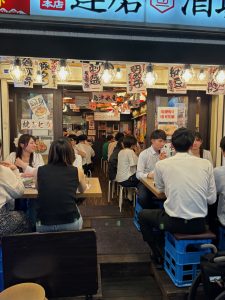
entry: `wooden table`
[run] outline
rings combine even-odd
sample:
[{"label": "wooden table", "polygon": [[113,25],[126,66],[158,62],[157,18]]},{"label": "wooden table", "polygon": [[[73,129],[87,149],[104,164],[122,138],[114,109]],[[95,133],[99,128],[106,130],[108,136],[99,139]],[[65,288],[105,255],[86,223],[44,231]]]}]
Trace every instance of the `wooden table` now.
[{"label": "wooden table", "polygon": [[[87,179],[89,186],[89,188],[83,193],[76,193],[76,197],[78,198],[85,197],[90,197],[101,198],[102,196],[102,192],[99,180],[99,178],[89,178]],[[26,187],[25,192],[21,198],[37,198],[38,194],[38,193],[37,189],[33,188],[27,188]]]},{"label": "wooden table", "polygon": [[164,193],[159,191],[155,186],[153,179],[147,178],[141,178],[140,181],[154,194],[157,198],[161,199],[165,199],[166,197]]}]

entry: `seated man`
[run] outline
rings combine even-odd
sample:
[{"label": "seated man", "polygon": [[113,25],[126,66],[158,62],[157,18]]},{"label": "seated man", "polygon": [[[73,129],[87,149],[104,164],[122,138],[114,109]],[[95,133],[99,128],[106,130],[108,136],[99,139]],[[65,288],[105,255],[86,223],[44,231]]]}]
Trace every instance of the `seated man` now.
[{"label": "seated man", "polygon": [[172,137],[172,143],[176,152],[175,156],[169,158],[156,163],[154,174],[155,185],[160,191],[165,192],[167,198],[164,204],[164,209],[157,209],[153,210],[145,209],[140,212],[139,219],[144,240],[147,241],[155,255],[155,257],[159,257],[159,253],[156,244],[153,233],[153,228],[157,228],[161,230],[166,230],[173,233],[179,233],[196,234],[203,233],[206,229],[206,222],[205,218],[208,212],[208,204],[212,204],[216,202],[216,189],[212,165],[208,160],[199,158],[191,155],[188,152],[191,148],[194,141],[194,134],[189,130],[185,128],[180,128],[175,131]]},{"label": "seated man", "polygon": [[[151,146],[140,153],[138,160],[136,176],[139,180],[142,178],[153,178],[154,174],[154,170],[156,162],[162,159],[166,158],[165,153],[160,153],[160,151],[163,147],[165,145],[166,139],[166,134],[163,130],[157,129],[152,132],[150,138],[151,142]],[[143,183],[140,182],[138,185],[138,200],[140,204],[143,208],[154,208],[154,205],[151,200],[154,195],[145,187]]]},{"label": "seated man", "polygon": [[[217,214],[219,221],[219,223],[223,226],[225,226],[225,166],[221,166],[214,169],[215,180],[216,184],[217,192],[219,195],[218,205],[217,210]],[[224,158],[225,156],[225,138],[224,136],[221,140],[220,145],[223,155]],[[215,224],[215,220],[211,220],[213,221],[211,222]]]}]

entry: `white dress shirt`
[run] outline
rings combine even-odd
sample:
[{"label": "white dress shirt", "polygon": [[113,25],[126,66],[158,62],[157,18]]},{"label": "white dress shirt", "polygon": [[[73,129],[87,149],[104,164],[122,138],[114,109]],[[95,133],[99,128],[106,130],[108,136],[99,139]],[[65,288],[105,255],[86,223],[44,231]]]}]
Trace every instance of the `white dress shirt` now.
[{"label": "white dress shirt", "polygon": [[138,160],[136,176],[139,180],[141,178],[146,178],[149,173],[153,173],[155,166],[156,162],[160,161],[159,160],[159,152],[156,152],[152,146],[148,148],[141,152],[138,158]]},{"label": "white dress shirt", "polygon": [[[203,157],[201,158],[209,160],[213,165],[213,163],[212,156],[210,151],[203,149]],[[193,155],[191,151],[189,152],[192,156]]]},{"label": "white dress shirt", "polygon": [[218,205],[217,210],[217,215],[221,224],[224,226],[225,226],[225,166],[221,166],[214,169],[215,180],[216,184],[217,192],[219,195]]},{"label": "white dress shirt", "polygon": [[18,198],[22,196],[24,192],[24,186],[18,170],[17,169],[13,171],[7,167],[0,165],[0,209],[7,202],[12,199]]},{"label": "white dress shirt", "polygon": [[176,153],[176,155],[156,163],[154,174],[154,179],[156,187],[161,191],[164,192],[167,198],[164,203],[164,207],[167,214],[172,217],[176,217],[186,219],[188,220],[194,218],[205,217],[208,212],[208,208],[207,204],[212,204],[216,202],[216,189],[212,165],[208,160],[195,157],[187,153]]},{"label": "white dress shirt", "polygon": [[133,150],[129,148],[124,148],[126,149],[123,149],[119,152],[118,157],[117,171],[116,180],[118,182],[122,182],[128,180],[130,176],[134,175],[136,171],[137,164],[138,158],[134,151]]},{"label": "white dress shirt", "polygon": [[[44,165],[44,162],[41,154],[33,152],[33,157],[32,168],[31,166],[27,166],[24,172],[26,175],[26,173],[33,174],[35,169],[39,167]],[[9,155],[6,159],[6,161],[11,163],[14,164],[15,164],[16,158],[16,152],[13,152],[9,154]]]},{"label": "white dress shirt", "polygon": [[76,146],[77,149],[82,151],[85,152],[86,156],[84,157],[82,157],[82,165],[89,164],[93,163],[92,162],[91,158],[95,156],[95,153],[93,149],[89,144],[85,143],[78,143]]}]

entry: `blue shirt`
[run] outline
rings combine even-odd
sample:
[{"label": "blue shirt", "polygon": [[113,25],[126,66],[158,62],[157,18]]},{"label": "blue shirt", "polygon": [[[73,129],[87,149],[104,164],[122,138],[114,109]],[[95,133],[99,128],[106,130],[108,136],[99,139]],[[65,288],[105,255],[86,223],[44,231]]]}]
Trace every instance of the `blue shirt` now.
[{"label": "blue shirt", "polygon": [[217,215],[221,224],[224,226],[225,226],[225,166],[221,166],[214,169],[214,173],[216,185],[217,192],[219,195],[218,205],[217,210]]}]

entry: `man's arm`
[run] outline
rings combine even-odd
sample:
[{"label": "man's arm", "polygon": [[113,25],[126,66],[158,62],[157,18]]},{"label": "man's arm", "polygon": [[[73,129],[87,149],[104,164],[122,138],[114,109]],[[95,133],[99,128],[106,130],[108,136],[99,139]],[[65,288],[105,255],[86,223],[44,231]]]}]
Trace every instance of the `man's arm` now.
[{"label": "man's arm", "polygon": [[143,178],[147,178],[148,173],[146,173],[144,172],[145,168],[146,161],[145,156],[145,152],[141,152],[138,158],[137,169],[136,175],[137,179],[141,180],[139,179]]},{"label": "man's arm", "polygon": [[161,192],[164,192],[165,191],[165,187],[164,182],[162,178],[162,176],[159,165],[158,164],[157,162],[154,170],[154,180],[156,188]]},{"label": "man's arm", "polygon": [[215,180],[213,170],[212,164],[208,161],[209,163],[209,179],[208,190],[208,194],[207,201],[209,205],[215,203],[217,199],[217,194]]}]

